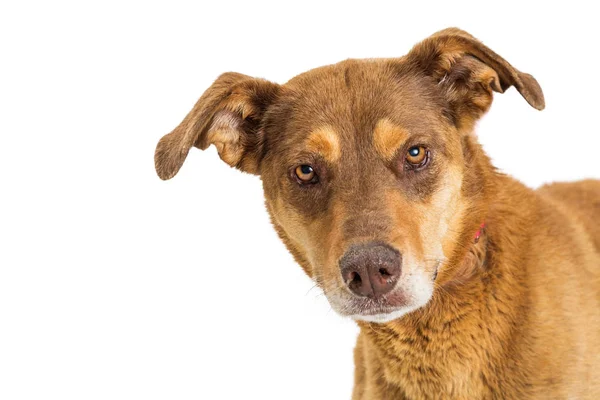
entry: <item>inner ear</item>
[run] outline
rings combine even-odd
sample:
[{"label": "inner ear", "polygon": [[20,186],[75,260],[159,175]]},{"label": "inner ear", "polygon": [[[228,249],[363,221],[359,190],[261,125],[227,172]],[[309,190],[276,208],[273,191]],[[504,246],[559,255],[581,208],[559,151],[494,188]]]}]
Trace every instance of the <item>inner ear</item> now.
[{"label": "inner ear", "polygon": [[452,118],[457,125],[459,129],[471,127],[477,119],[490,109],[493,99],[493,91],[503,93],[504,90],[500,83],[500,79],[496,71],[484,63],[474,57],[466,55],[453,62],[453,64],[446,74],[438,81],[438,85],[448,102],[451,112]]},{"label": "inner ear", "polygon": [[[232,166],[237,166],[241,161],[244,151],[243,138],[245,134],[241,126],[244,121],[243,115],[239,115],[238,113],[226,110],[221,110],[215,114],[206,134],[200,136],[194,146],[204,150],[212,144],[216,147],[219,155],[223,161]],[[253,166],[250,170],[256,170]]]}]

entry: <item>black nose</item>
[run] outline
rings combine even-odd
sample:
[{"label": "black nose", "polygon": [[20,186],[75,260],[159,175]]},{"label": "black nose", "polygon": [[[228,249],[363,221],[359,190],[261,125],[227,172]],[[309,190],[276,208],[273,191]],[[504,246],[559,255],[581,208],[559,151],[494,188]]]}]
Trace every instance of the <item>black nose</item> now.
[{"label": "black nose", "polygon": [[380,242],[368,242],[368,243],[352,245],[346,252],[340,261],[341,272],[345,283],[352,292],[360,296],[375,298],[382,296],[392,290],[401,273],[401,268],[402,258],[400,252],[389,246]]}]

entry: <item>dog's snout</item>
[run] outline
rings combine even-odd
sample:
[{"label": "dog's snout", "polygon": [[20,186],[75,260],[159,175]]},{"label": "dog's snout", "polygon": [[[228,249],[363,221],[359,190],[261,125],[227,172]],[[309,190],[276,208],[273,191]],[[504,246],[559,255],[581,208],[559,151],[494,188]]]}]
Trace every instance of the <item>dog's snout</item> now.
[{"label": "dog's snout", "polygon": [[379,297],[391,291],[395,285],[401,273],[401,268],[402,258],[400,252],[386,244],[379,242],[370,242],[368,243],[352,245],[343,256],[340,261],[340,266],[343,279],[348,288],[354,293],[359,296],[374,298]]}]

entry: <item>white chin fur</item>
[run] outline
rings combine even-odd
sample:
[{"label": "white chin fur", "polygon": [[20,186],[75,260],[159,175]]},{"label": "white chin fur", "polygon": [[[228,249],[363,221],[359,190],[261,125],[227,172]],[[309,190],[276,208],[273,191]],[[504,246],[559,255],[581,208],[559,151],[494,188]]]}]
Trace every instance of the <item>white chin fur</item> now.
[{"label": "white chin fur", "polygon": [[384,323],[392,321],[398,319],[407,314],[415,310],[420,307],[403,307],[403,308],[388,313],[382,314],[364,315],[358,314],[350,315],[350,319],[351,318],[358,321],[372,322],[379,323]]}]

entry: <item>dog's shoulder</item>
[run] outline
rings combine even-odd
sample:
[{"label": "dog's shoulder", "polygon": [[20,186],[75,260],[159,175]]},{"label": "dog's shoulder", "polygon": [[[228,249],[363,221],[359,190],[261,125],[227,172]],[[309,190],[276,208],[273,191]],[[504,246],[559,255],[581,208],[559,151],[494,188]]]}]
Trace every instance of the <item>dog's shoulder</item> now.
[{"label": "dog's shoulder", "polygon": [[556,204],[559,204],[561,209],[568,215],[582,224],[594,243],[596,250],[600,253],[600,225],[596,222],[600,220],[600,180],[589,179],[575,182],[563,182],[550,184],[540,187],[537,191],[540,195]]}]

